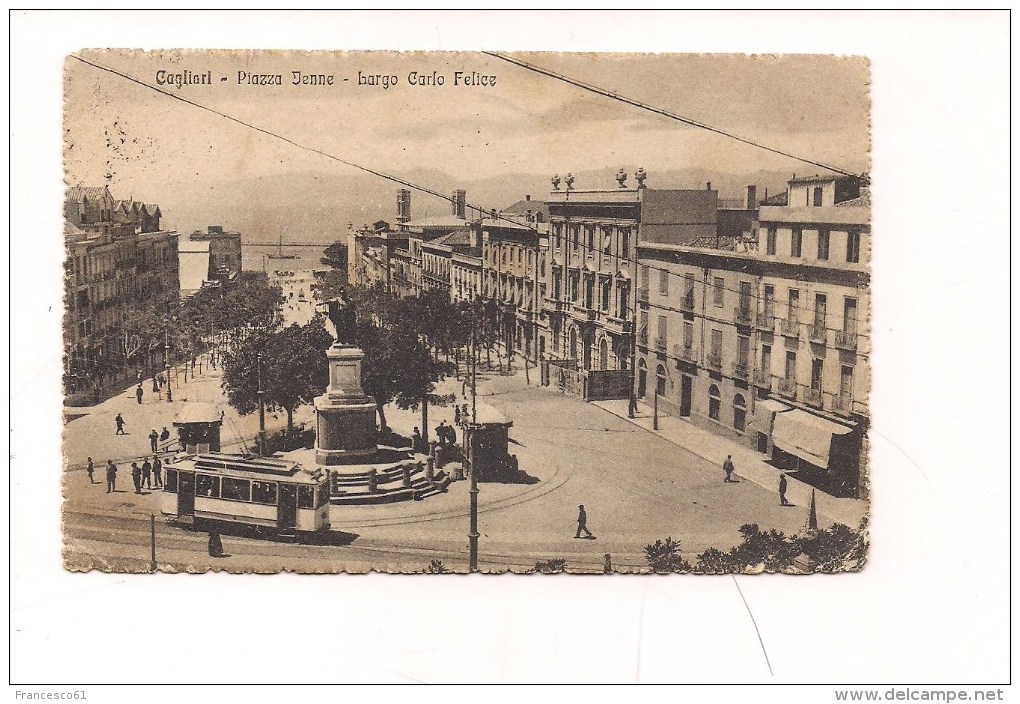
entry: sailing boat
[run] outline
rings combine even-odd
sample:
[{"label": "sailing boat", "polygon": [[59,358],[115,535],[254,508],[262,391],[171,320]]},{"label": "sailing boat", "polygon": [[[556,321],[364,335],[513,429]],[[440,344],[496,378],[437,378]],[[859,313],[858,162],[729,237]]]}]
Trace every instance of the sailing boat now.
[{"label": "sailing boat", "polygon": [[278,247],[277,253],[268,253],[266,256],[271,259],[296,259],[298,255],[290,254],[284,254],[282,251],[282,234],[281,232]]}]

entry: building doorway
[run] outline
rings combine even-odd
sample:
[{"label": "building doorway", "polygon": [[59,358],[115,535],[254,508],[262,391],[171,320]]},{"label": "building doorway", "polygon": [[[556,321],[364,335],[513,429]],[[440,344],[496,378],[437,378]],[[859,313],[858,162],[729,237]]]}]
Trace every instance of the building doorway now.
[{"label": "building doorway", "polygon": [[603,371],[607,370],[609,361],[608,358],[608,344],[606,338],[603,336],[600,341],[599,348],[599,369]]},{"label": "building doorway", "polygon": [[646,397],[647,377],[647,367],[644,359],[639,361],[638,368],[638,382],[637,395],[640,399]]},{"label": "building doorway", "polygon": [[689,417],[691,414],[692,392],[692,377],[685,375],[681,375],[681,384],[679,414],[682,417]]}]

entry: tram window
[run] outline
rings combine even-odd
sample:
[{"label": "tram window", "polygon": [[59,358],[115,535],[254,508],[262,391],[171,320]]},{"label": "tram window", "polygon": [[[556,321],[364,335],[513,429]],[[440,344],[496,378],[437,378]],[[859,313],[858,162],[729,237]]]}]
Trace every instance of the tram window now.
[{"label": "tram window", "polygon": [[327,505],[329,501],[329,484],[325,483],[318,486],[317,491],[318,491],[318,495],[316,503],[316,507],[319,507]]},{"label": "tram window", "polygon": [[250,484],[248,480],[224,477],[222,483],[222,498],[227,499],[247,502],[251,500],[251,495]]},{"label": "tram window", "polygon": [[196,478],[196,496],[203,497],[216,498],[220,498],[220,478],[217,477],[199,474]]},{"label": "tram window", "polygon": [[176,493],[178,489],[178,474],[177,470],[171,469],[167,469],[165,479],[164,491],[172,493]]},{"label": "tram window", "polygon": [[298,486],[298,507],[308,509],[314,508],[314,487],[310,486]]},{"label": "tram window", "polygon": [[276,497],[277,487],[275,482],[270,482],[252,481],[251,501],[255,503],[275,505],[277,500]]}]

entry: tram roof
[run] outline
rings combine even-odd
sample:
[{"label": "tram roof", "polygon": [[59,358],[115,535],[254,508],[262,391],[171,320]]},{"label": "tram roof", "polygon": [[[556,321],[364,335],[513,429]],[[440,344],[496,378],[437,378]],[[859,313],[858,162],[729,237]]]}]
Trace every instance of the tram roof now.
[{"label": "tram roof", "polygon": [[192,462],[196,471],[211,472],[226,475],[265,480],[270,479],[283,480],[299,483],[316,484],[326,479],[325,474],[317,466],[314,471],[305,468],[299,463],[279,459],[238,454],[222,453],[206,453],[189,457],[176,465]]}]

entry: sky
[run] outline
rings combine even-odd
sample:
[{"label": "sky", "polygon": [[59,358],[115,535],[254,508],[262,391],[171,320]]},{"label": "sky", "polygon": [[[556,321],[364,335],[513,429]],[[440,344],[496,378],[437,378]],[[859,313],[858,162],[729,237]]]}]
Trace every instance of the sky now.
[{"label": "sky", "polygon": [[[769,170],[808,173],[820,169],[622,104],[480,53],[117,51],[82,50],[75,54],[152,86],[157,84],[157,72],[211,74],[213,85],[160,86],[167,92],[351,162],[389,173],[435,169],[467,182],[511,172],[562,174],[606,167],[645,168],[652,186],[656,171],[701,167],[736,173]],[[858,173],[869,170],[869,62],[861,57],[698,54],[564,54],[545,52],[513,55],[531,63],[774,147]],[[109,184],[116,197],[165,201],[167,190],[188,191],[203,185],[316,171],[342,174],[351,168],[68,57],[65,63],[65,174],[68,184]],[[292,71],[334,76],[334,86],[291,86]],[[239,73],[282,76],[282,86],[239,84]],[[492,86],[455,85],[455,71],[496,78]],[[410,73],[445,77],[444,85],[410,85]],[[359,76],[396,76],[392,86],[359,85]],[[253,199],[284,198],[284,194],[253,189]]]}]

